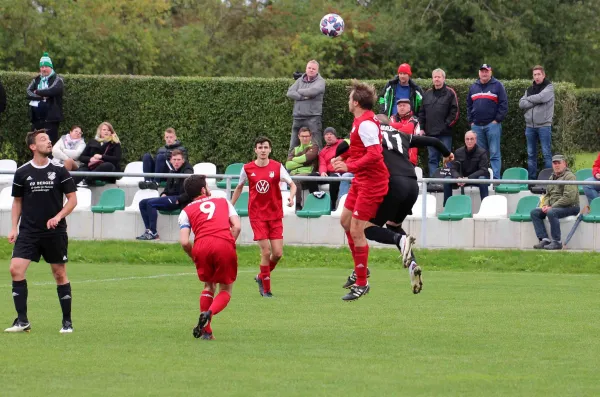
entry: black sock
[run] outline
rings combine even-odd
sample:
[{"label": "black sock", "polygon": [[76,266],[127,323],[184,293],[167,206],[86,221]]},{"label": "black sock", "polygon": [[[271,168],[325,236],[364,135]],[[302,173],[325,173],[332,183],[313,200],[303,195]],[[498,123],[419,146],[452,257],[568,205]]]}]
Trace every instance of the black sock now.
[{"label": "black sock", "polygon": [[25,279],[20,281],[12,281],[12,292],[15,308],[18,314],[19,321],[27,323],[28,322],[27,313],[27,301],[28,293],[27,282]]},{"label": "black sock", "polygon": [[71,304],[72,300],[71,287],[70,283],[65,284],[57,286],[57,291],[63,315],[63,320],[71,321]]},{"label": "black sock", "polygon": [[388,229],[376,226],[370,226],[364,230],[365,234],[365,237],[369,240],[375,241],[383,244],[396,245],[398,238],[398,234],[390,229]]}]

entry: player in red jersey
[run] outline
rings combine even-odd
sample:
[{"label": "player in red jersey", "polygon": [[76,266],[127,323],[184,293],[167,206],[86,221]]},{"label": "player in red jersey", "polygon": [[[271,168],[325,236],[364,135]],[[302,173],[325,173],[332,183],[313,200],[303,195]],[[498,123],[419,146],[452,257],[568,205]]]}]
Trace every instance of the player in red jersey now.
[{"label": "player in red jersey", "polygon": [[235,205],[242,192],[246,179],[249,183],[249,200],[248,207],[250,224],[254,234],[254,241],[257,241],[261,252],[260,273],[255,277],[261,296],[272,298],[271,285],[271,273],[283,255],[283,207],[280,181],[286,182],[290,187],[290,194],[287,205],[291,207],[296,193],[296,187],[284,166],[279,162],[269,159],[272,147],[271,141],[265,137],[258,137],[255,141],[255,146],[254,150],[257,156],[256,160],[245,164],[241,172],[239,182],[233,194],[232,201]]},{"label": "player in red jersey", "polygon": [[346,199],[341,217],[341,224],[345,231],[354,262],[354,268],[356,276],[356,283],[351,288],[349,293],[342,298],[345,301],[353,301],[368,293],[370,288],[367,281],[369,248],[364,230],[369,220],[375,217],[378,209],[388,191],[389,174],[383,160],[382,147],[382,139],[379,122],[372,110],[377,98],[375,87],[353,80],[349,99],[349,110],[355,116],[350,136],[350,147],[348,151],[332,160],[333,165],[335,170],[341,172],[352,172],[354,176],[350,190]]},{"label": "player in red jersey", "polygon": [[[180,238],[180,243],[185,252],[191,257],[196,266],[198,277],[205,285],[200,297],[200,315],[198,324],[193,330],[193,337],[210,340],[214,339],[210,323],[212,317],[222,311],[228,304],[231,298],[232,288],[237,276],[237,265],[236,240],[240,233],[241,229],[240,219],[232,204],[224,198],[212,198],[207,187],[205,175],[192,175],[185,180],[184,189],[186,193],[193,201],[184,208],[179,216]],[[194,245],[190,244],[190,231],[194,232]],[[219,285],[219,293],[214,297],[217,284]]]}]

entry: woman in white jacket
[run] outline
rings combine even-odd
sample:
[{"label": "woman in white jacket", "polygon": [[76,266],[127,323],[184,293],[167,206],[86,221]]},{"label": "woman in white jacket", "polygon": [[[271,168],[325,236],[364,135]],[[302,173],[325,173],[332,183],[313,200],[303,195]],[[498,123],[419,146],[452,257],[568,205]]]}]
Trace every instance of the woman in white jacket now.
[{"label": "woman in white jacket", "polygon": [[82,129],[78,126],[73,126],[69,133],[59,138],[55,145],[53,147],[52,152],[54,159],[62,163],[67,170],[74,171],[78,169],[81,164],[78,160],[86,145],[82,136]]}]

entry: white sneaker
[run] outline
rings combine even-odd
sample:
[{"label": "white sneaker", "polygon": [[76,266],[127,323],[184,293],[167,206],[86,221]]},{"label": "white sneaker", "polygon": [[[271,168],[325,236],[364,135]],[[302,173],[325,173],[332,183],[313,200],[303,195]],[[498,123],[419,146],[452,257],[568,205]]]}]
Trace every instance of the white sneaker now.
[{"label": "white sneaker", "polygon": [[415,263],[417,262],[412,261],[409,267],[409,271],[411,283],[411,287],[414,294],[417,294],[421,292],[423,284],[422,279],[422,271],[420,267]]},{"label": "white sneaker", "polygon": [[17,317],[13,323],[13,325],[5,330],[4,332],[13,333],[26,332],[30,332],[31,328],[30,324],[28,321],[27,323],[19,321]]},{"label": "white sneaker", "polygon": [[73,331],[73,329],[72,322],[63,320],[63,325],[59,332],[62,334],[67,333],[72,333]]},{"label": "white sneaker", "polygon": [[408,235],[402,236],[400,244],[401,244],[402,259],[403,265],[406,269],[409,267],[412,261],[412,247],[416,240],[415,237]]},{"label": "white sneaker", "polygon": [[88,186],[88,185],[85,180],[83,180],[77,184],[78,187],[87,188]]}]

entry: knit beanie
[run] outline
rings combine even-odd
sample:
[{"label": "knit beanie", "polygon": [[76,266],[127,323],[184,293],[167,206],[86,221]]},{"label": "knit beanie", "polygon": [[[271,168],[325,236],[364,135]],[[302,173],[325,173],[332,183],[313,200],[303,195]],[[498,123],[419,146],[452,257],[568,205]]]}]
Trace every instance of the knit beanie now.
[{"label": "knit beanie", "polygon": [[411,76],[412,74],[410,65],[406,63],[404,63],[400,65],[398,69],[398,74],[401,73],[405,73]]},{"label": "knit beanie", "polygon": [[53,68],[53,66],[52,61],[47,52],[44,52],[43,55],[40,60],[39,66],[41,67],[46,66],[52,68]]}]

